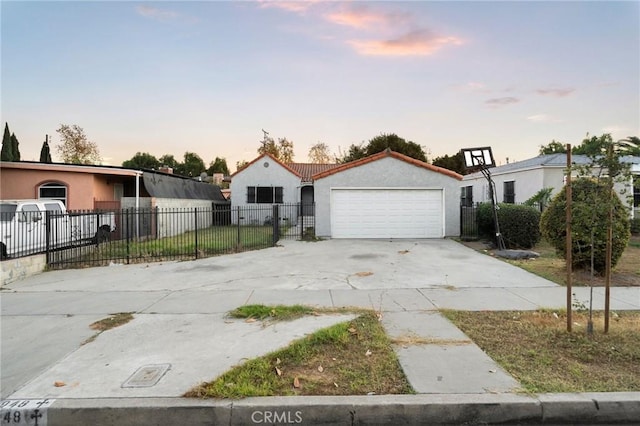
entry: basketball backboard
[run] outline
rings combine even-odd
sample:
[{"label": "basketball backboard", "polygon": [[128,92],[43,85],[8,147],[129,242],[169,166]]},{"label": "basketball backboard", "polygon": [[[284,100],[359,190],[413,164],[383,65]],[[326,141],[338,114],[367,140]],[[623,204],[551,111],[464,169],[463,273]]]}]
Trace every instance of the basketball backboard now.
[{"label": "basketball backboard", "polygon": [[469,169],[482,168],[486,168],[495,167],[495,162],[493,157],[491,147],[481,147],[479,148],[467,148],[461,150],[464,159],[465,167]]}]

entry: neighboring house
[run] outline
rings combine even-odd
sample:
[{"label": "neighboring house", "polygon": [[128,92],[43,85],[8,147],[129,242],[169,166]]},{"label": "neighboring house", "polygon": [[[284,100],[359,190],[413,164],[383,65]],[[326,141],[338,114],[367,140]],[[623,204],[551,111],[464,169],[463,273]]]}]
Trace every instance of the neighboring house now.
[{"label": "neighboring house", "polygon": [[111,207],[118,204],[123,197],[148,196],[140,188],[139,182],[142,175],[142,171],[102,166],[73,165],[67,164],[30,162],[23,161],[19,162],[0,162],[0,199],[28,199],[51,198],[63,201],[68,210],[90,210],[103,207],[106,203]]},{"label": "neighboring house", "polygon": [[[439,238],[459,235],[459,182],[463,177],[454,172],[387,150],[360,160],[338,165],[284,164],[269,155],[262,155],[232,176],[231,186],[232,198],[232,208],[258,204],[273,204],[302,203],[300,216],[306,216],[305,206],[315,202],[315,231],[317,236],[333,238]],[[292,221],[297,221],[298,217],[287,217]]]},{"label": "neighboring house", "polygon": [[[495,185],[498,202],[519,204],[525,202],[543,188],[552,188],[552,198],[565,186],[566,154],[550,154],[507,164],[489,169]],[[476,172],[463,177],[461,185],[461,204],[468,206],[478,202],[491,202],[488,182],[481,172]],[[635,186],[631,181],[626,189],[629,195],[634,194],[632,215],[640,218],[640,157],[627,156],[622,158],[623,162],[630,163]],[[572,155],[572,163],[579,166],[589,165],[591,161],[589,157],[584,155]],[[575,171],[572,176],[578,176]]]},{"label": "neighboring house", "polygon": [[207,207],[211,208],[212,204],[228,204],[219,187],[176,175],[148,170],[137,170],[108,166],[78,165],[20,161],[22,162],[0,162],[0,199],[28,199],[51,198],[63,201],[68,210],[118,209],[128,207]]}]

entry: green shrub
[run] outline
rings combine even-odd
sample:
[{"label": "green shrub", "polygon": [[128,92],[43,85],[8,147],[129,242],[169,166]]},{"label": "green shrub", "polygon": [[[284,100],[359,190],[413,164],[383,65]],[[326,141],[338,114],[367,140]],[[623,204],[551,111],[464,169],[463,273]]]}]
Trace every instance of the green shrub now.
[{"label": "green shrub", "polygon": [[[609,210],[606,201],[608,197],[608,189],[606,184],[598,183],[592,179],[582,178],[572,182],[572,267],[589,269],[591,264],[591,236],[593,232],[594,262],[594,271],[601,274],[605,271],[607,226]],[[541,222],[541,231],[544,238],[552,244],[559,256],[566,258],[566,192],[563,190],[553,198],[549,206],[542,215]],[[630,228],[628,211],[620,200],[618,196],[614,194],[612,201],[614,209],[613,224],[612,267],[616,265],[628,243],[630,236]]]},{"label": "green shrub", "polygon": [[[500,228],[506,247],[512,249],[529,249],[535,246],[538,242],[540,238],[540,213],[537,208],[523,205],[519,205],[504,203],[498,204],[498,217]],[[479,233],[481,237],[488,238],[495,241],[495,231],[492,207],[491,203],[483,203],[478,206],[477,216]]]}]

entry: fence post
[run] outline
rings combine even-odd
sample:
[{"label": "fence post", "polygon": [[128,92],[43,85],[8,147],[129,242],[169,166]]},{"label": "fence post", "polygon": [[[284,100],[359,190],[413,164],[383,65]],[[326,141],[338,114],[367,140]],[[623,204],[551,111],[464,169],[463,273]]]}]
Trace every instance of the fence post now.
[{"label": "fence post", "polygon": [[195,259],[198,259],[198,209],[196,206],[194,209],[194,217],[195,237],[195,249],[194,247],[195,253]]},{"label": "fence post", "polygon": [[272,230],[273,228],[272,237],[272,244],[274,247],[277,243],[279,239],[279,207],[276,203],[272,207]]},{"label": "fence post", "polygon": [[126,241],[126,261],[128,265],[130,262],[130,224],[129,215],[130,209],[126,209],[125,212],[125,219]]},{"label": "fence post", "polygon": [[240,222],[241,218],[240,213],[240,206],[238,206],[237,209],[237,245],[239,248],[241,241]]},{"label": "fence post", "polygon": [[45,231],[46,253],[46,266],[50,265],[51,260],[50,249],[50,243],[51,221],[51,216],[52,212],[46,209],[45,214]]},{"label": "fence post", "polygon": [[300,206],[300,240],[304,240],[304,215],[304,204],[301,203]]}]

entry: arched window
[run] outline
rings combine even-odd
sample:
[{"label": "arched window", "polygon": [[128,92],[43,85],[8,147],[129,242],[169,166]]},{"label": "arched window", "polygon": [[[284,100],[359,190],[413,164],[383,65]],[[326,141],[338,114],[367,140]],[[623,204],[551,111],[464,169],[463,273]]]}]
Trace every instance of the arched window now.
[{"label": "arched window", "polygon": [[63,202],[66,207],[67,199],[67,187],[65,184],[57,182],[51,182],[41,185],[39,188],[38,198],[42,198],[59,200]]}]

